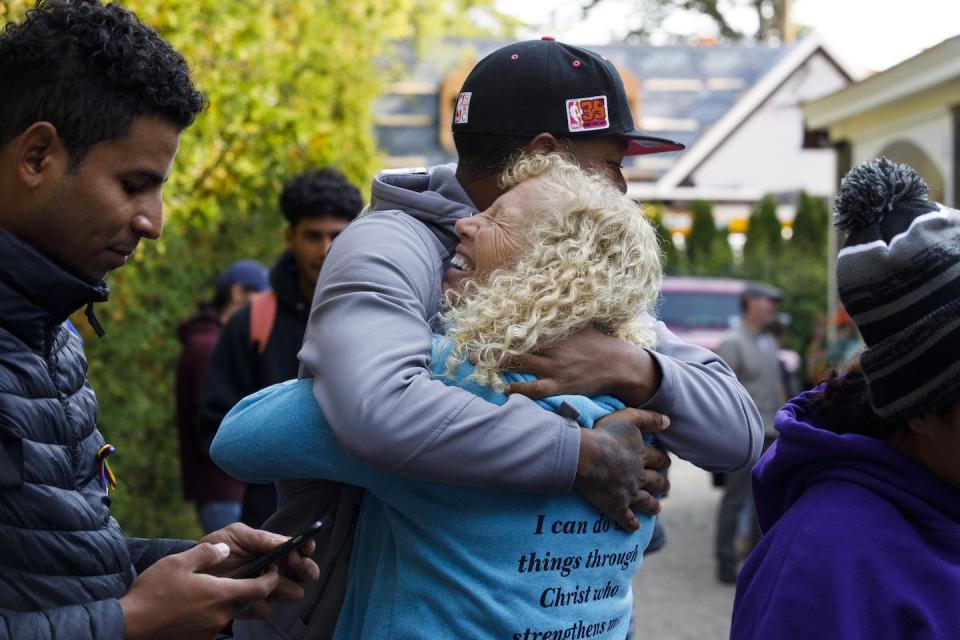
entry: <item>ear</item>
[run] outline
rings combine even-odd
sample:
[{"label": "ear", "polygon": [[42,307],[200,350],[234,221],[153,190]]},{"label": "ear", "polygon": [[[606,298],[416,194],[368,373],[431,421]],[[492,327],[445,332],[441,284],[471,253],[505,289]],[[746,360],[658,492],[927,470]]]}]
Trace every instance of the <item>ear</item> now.
[{"label": "ear", "polygon": [[45,183],[60,177],[66,173],[69,162],[69,157],[62,143],[55,126],[48,122],[36,122],[26,129],[18,138],[14,150],[15,175],[24,186],[33,189],[39,188]]},{"label": "ear", "polygon": [[935,429],[940,428],[943,418],[936,414],[932,413],[923,416],[915,417],[908,419],[907,424],[910,431],[917,439],[927,439]]},{"label": "ear", "polygon": [[531,140],[526,146],[525,150],[530,153],[548,153],[564,149],[562,142],[549,133],[540,133]]}]

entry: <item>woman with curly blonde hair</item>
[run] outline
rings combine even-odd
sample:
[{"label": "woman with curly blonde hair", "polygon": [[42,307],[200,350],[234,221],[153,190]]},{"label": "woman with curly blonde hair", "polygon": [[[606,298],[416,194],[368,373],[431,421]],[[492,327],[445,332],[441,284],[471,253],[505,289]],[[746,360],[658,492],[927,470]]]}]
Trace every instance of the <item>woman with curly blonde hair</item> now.
[{"label": "woman with curly blonde hair", "polygon": [[[502,186],[511,190],[486,211],[457,223],[459,265],[474,267],[469,253],[478,236],[496,246],[511,242],[517,236],[512,227],[519,228],[524,246],[511,246],[476,266],[476,276],[467,281],[454,306],[445,313],[446,336],[454,342],[446,373],[452,374],[467,352],[477,354],[473,379],[500,391],[504,387],[499,374],[512,362],[589,326],[645,347],[654,343],[655,322],[648,312],[654,307],[661,283],[660,252],[654,230],[636,203],[623,196],[613,185],[587,173],[558,154],[522,156],[501,177]],[[502,236],[487,240],[482,234]]]},{"label": "woman with curly blonde hair", "polygon": [[[640,530],[628,532],[600,513],[577,492],[548,496],[452,486],[391,474],[349,457],[341,448],[314,401],[309,380],[278,384],[245,399],[224,419],[211,450],[214,460],[230,473],[246,481],[265,482],[303,478],[324,478],[366,487],[356,538],[371,543],[354,546],[345,600],[334,638],[557,638],[623,638],[627,632],[632,604],[631,581],[652,533],[654,517],[638,514]],[[460,242],[448,307],[443,317],[450,329],[434,338],[432,358],[434,375],[445,384],[460,386],[492,403],[505,403],[504,385],[531,377],[506,371],[511,363],[589,325],[644,347],[653,343],[654,322],[650,316],[662,276],[656,235],[641,209],[600,176],[582,170],[560,155],[521,156],[502,177],[509,190],[485,211],[456,223]],[[546,410],[567,412],[584,428],[624,405],[612,397],[558,396],[540,402]],[[277,616],[296,615],[296,609],[277,605]]]}]

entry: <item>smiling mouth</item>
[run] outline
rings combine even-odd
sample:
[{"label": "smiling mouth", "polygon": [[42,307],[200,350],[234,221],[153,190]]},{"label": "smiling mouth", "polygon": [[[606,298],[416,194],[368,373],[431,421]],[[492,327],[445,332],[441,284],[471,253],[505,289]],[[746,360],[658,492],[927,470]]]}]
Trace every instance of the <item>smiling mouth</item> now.
[{"label": "smiling mouth", "polygon": [[473,265],[469,263],[468,259],[461,254],[457,253],[453,257],[450,262],[450,266],[460,271],[466,272],[470,272],[474,270]]}]

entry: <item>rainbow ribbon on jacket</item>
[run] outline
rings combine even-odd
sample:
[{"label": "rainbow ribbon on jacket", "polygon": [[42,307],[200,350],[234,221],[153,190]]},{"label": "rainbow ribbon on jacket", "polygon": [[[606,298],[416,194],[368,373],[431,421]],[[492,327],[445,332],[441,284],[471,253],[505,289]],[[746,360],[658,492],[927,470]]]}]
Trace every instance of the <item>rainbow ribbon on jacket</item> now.
[{"label": "rainbow ribbon on jacket", "polygon": [[110,444],[105,444],[98,449],[97,456],[99,460],[99,479],[101,486],[108,495],[111,490],[116,490],[117,483],[116,478],[106,458],[115,452],[115,447]]}]

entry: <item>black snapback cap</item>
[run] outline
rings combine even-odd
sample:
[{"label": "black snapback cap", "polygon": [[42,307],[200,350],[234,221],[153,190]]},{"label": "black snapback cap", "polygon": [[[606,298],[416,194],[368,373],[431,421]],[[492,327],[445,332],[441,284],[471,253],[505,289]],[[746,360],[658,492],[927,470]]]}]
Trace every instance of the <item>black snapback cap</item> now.
[{"label": "black snapback cap", "polygon": [[635,129],[633,117],[621,78],[611,62],[593,52],[546,38],[519,42],[502,47],[478,62],[463,84],[455,106],[452,126],[454,132],[533,137],[541,133],[572,139],[613,136],[626,139],[629,143],[625,155],[640,155],[683,150],[685,145],[665,139],[646,135]]}]

